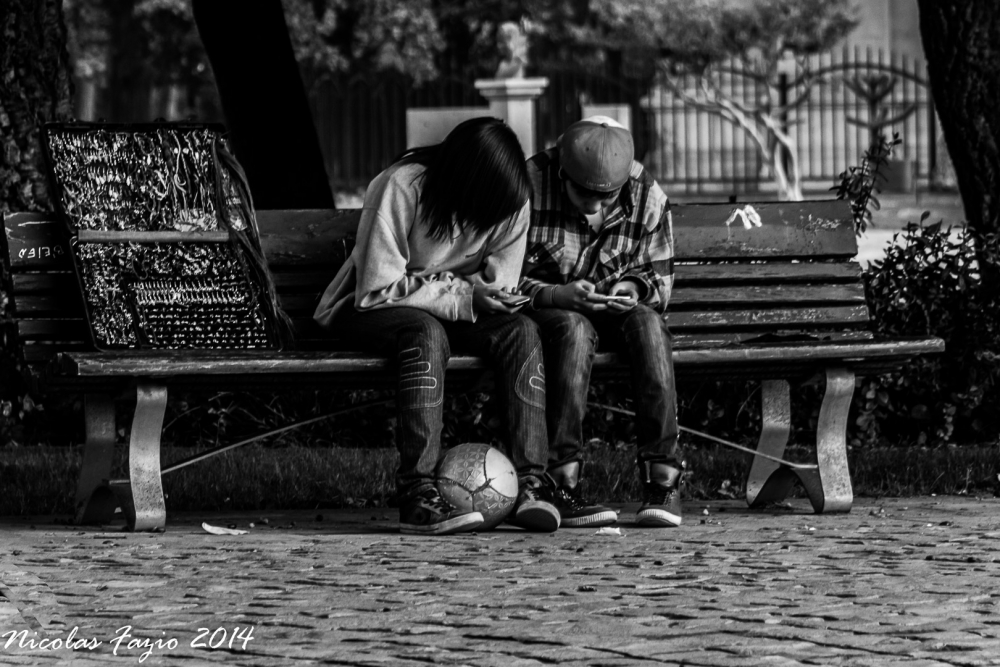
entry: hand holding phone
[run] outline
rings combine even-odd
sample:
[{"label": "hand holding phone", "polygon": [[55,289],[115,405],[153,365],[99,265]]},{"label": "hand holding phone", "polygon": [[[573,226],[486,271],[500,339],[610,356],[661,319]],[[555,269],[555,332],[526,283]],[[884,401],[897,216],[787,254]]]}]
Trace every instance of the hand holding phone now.
[{"label": "hand holding phone", "polygon": [[521,306],[529,302],[531,298],[530,296],[516,293],[508,293],[504,292],[493,297],[509,307],[516,307]]},{"label": "hand holding phone", "polygon": [[604,294],[593,293],[589,296],[590,300],[605,302],[628,301],[632,299],[632,296],[625,294],[608,295]]}]

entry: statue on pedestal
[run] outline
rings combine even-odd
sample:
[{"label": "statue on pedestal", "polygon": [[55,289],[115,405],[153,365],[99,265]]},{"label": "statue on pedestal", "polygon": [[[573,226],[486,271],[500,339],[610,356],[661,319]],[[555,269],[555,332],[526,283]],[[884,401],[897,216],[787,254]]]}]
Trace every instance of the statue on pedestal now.
[{"label": "statue on pedestal", "polygon": [[524,78],[528,59],[528,44],[527,37],[522,26],[515,22],[509,21],[501,24],[498,30],[498,48],[501,58],[494,78],[501,79]]}]

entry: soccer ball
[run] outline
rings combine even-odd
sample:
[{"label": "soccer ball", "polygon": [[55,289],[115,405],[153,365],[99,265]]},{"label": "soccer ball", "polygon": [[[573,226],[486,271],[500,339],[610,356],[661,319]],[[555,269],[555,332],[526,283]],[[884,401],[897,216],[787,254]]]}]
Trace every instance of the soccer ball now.
[{"label": "soccer ball", "polygon": [[484,516],[484,522],[480,529],[485,530],[493,528],[504,520],[513,508],[518,492],[518,481],[516,471],[510,460],[500,451],[486,444],[478,443],[465,443],[449,449],[442,458],[437,468],[437,486],[442,496],[456,507],[466,511],[478,511]]}]

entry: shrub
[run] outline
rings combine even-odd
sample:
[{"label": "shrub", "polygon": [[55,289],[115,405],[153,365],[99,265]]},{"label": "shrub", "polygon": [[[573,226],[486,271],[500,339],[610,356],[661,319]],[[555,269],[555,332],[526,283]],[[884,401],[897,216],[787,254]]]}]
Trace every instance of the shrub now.
[{"label": "shrub", "polygon": [[[946,352],[939,356],[921,356],[895,373],[862,379],[854,397],[850,441],[856,445],[896,444],[933,445],[995,441],[1000,430],[1000,419],[990,407],[997,399],[998,358],[996,354],[1000,324],[997,292],[1000,242],[995,234],[979,235],[939,223],[925,224],[930,214],[925,212],[918,223],[908,223],[902,235],[895,234],[884,259],[872,262],[863,274],[867,299],[876,332],[890,337],[934,335],[945,339]],[[835,188],[838,198],[851,200],[856,232],[861,235],[871,223],[873,211],[879,209],[877,194],[883,166],[900,140],[897,134],[890,140],[881,137],[865,154],[860,167],[848,168]]]},{"label": "shrub", "polygon": [[918,224],[908,224],[902,237],[896,236],[884,260],[873,262],[864,274],[866,291],[877,332],[891,336],[934,335],[945,339],[946,352],[939,356],[917,358],[899,372],[865,380],[860,391],[856,421],[858,442],[871,442],[890,434],[904,444],[968,443],[995,440],[1000,430],[1000,419],[995,410],[1000,360],[996,353],[1000,339],[1000,305],[996,290],[984,276],[992,275],[999,264],[1000,239],[994,234],[979,236],[938,223],[925,226],[926,212]]}]

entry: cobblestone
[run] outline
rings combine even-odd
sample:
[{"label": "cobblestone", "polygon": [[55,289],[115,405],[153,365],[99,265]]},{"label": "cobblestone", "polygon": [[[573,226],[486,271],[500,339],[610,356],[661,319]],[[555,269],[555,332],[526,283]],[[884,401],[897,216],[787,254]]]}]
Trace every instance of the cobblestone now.
[{"label": "cobblestone", "polygon": [[[621,507],[621,536],[598,535],[594,529],[563,529],[553,534],[529,534],[506,526],[492,532],[435,538],[399,535],[393,509],[339,511],[170,515],[165,534],[130,534],[116,528],[68,527],[49,518],[0,518],[0,665],[186,664],[287,665],[454,665],[518,667],[545,665],[840,666],[1000,666],[1000,500],[931,497],[885,500],[858,499],[851,514],[816,516],[800,501],[767,511],[751,511],[736,501],[685,504],[687,524],[677,529],[646,529],[633,526],[635,505]],[[211,535],[201,528],[202,521],[249,530],[245,536]]]}]

